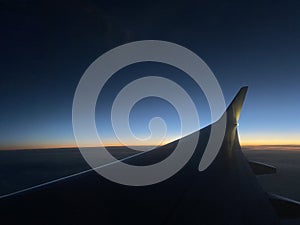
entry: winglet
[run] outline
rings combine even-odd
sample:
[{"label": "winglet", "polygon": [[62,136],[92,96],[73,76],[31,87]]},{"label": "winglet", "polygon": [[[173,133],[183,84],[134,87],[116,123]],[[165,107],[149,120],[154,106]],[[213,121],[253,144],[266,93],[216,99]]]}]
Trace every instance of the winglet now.
[{"label": "winglet", "polygon": [[226,111],[227,115],[227,123],[232,123],[235,125],[237,125],[243,105],[247,93],[248,87],[246,86],[244,87],[242,87],[229,106]]},{"label": "winglet", "polygon": [[208,168],[208,167],[212,162],[215,158],[220,150],[222,149],[223,152],[225,152],[230,155],[234,146],[234,144],[238,144],[239,146],[239,142],[236,128],[238,124],[237,122],[238,122],[242,108],[248,88],[249,87],[242,87],[229,106],[226,111],[223,115],[218,121],[211,125],[218,128],[221,123],[221,129],[225,129],[222,125],[223,124],[225,119],[226,123],[226,128],[225,133],[222,133],[224,136],[221,149],[214,149],[214,148],[206,150],[203,154],[199,165],[199,171],[203,171]]},{"label": "winglet", "polygon": [[224,114],[225,117],[226,115],[226,130],[224,138],[222,148],[223,146],[223,151],[227,151],[227,154],[231,155],[233,150],[234,146],[239,146],[239,140],[237,132],[238,120],[239,120],[245,98],[247,93],[248,87],[242,87],[237,94],[229,106]]}]

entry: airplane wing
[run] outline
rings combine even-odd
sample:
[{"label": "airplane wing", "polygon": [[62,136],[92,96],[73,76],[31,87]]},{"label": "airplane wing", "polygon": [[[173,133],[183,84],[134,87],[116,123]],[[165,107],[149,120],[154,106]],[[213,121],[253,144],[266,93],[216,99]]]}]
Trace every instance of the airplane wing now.
[{"label": "airplane wing", "polygon": [[[200,224],[260,225],[265,224],[272,225],[279,224],[279,219],[267,195],[260,186],[247,160],[242,153],[238,137],[237,124],[245,97],[248,88],[243,87],[226,110],[227,120],[226,134],[221,149],[213,163],[204,171],[199,172],[198,168],[210,134],[211,125],[183,138],[183,142],[189,142],[195,135],[199,135],[199,141],[195,152],[189,162],[177,173],[169,179],[154,185],[137,187],[121,185],[110,181],[100,176],[94,171],[75,176],[34,189],[29,190],[0,200],[0,216],[2,224],[96,224],[113,225],[117,224],[128,225],[141,224],[145,225],[164,224],[187,224],[191,225]],[[125,160],[124,162],[134,165],[147,165],[158,162],[168,156],[177,145],[176,141],[146,153]]]}]

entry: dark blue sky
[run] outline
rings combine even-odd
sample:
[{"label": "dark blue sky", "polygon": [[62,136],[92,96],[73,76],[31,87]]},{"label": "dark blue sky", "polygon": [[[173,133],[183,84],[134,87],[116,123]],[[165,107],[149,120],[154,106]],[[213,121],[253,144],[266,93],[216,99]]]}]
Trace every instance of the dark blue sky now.
[{"label": "dark blue sky", "polygon": [[[300,3],[295,1],[186,1],[142,2],[135,4],[124,1],[74,1],[70,2],[58,1],[0,1],[1,46],[0,127],[0,147],[67,145],[74,142],[71,118],[73,96],[77,85],[86,68],[100,55],[116,46],[136,40],[155,39],[173,42],[185,46],[199,55],[213,71],[218,79],[228,104],[241,86],[248,85],[249,91],[241,119],[239,130],[244,143],[273,143],[300,144],[300,90]],[[196,102],[204,126],[209,120],[209,112],[203,96],[184,75],[170,67],[158,65],[136,66],[120,72],[124,74],[122,79],[116,75],[107,89],[107,100],[99,103],[96,119],[107,127],[106,139],[110,139],[110,129],[106,119],[109,100],[120,85],[136,78],[135,72],[141,71],[148,72],[150,68],[186,87]],[[170,127],[170,136],[176,136],[177,128],[177,115],[169,104],[157,99],[147,99],[135,107],[131,115],[133,130],[142,135],[147,133],[146,126],[150,116],[163,116]],[[155,105],[157,112],[153,111]]]}]

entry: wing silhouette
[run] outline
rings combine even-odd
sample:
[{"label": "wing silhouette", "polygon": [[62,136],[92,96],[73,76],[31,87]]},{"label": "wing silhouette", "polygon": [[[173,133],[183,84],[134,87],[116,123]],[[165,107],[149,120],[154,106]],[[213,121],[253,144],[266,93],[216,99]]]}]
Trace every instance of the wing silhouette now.
[{"label": "wing silhouette", "polygon": [[[213,162],[206,170],[199,172],[199,163],[204,156],[204,152],[210,133],[212,125],[217,125],[218,121],[215,123],[185,137],[181,140],[188,142],[195,135],[199,135],[199,141],[195,153],[187,164],[176,174],[167,180],[154,185],[138,187],[120,185],[112,182],[100,176],[94,171],[86,173],[16,194],[0,200],[0,216],[2,224],[96,224],[112,225],[119,224],[125,225],[170,224],[178,225],[187,224],[203,224],[258,225],[265,224],[272,225],[279,224],[279,217],[271,203],[270,197],[260,186],[253,171],[259,174],[265,173],[265,167],[252,162],[249,164],[242,152],[239,142],[237,124],[248,87],[244,87],[239,92],[226,111],[227,124],[225,137],[221,148]],[[134,165],[148,165],[159,161],[170,155],[176,146],[177,140],[166,145],[146,153],[125,160],[125,162]],[[277,197],[272,196],[273,202],[280,208]],[[268,170],[274,172],[273,168]]]}]

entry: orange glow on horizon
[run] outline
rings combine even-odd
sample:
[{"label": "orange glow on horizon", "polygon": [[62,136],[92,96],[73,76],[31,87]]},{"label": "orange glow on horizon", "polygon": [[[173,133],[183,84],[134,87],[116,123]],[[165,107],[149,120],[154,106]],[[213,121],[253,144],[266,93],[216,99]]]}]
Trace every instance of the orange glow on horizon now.
[{"label": "orange glow on horizon", "polygon": [[[291,150],[300,149],[300,135],[263,135],[254,134],[256,135],[248,134],[240,135],[240,143],[243,148],[260,149],[279,149]],[[68,143],[59,143],[55,144],[49,143],[43,143],[27,144],[0,146],[0,150],[6,150],[39,149],[43,149],[66,148],[77,148],[77,146],[73,141]],[[93,143],[91,144],[87,142],[83,147],[114,147],[112,146],[119,147],[124,146],[122,143],[116,142],[110,141],[112,142],[107,142],[102,146]],[[175,137],[165,141],[158,146],[164,145],[178,139],[180,137]],[[131,146],[155,146],[155,144],[148,143],[144,145],[139,145],[132,143]]]},{"label": "orange glow on horizon", "polygon": [[240,136],[240,141],[241,145],[246,146],[260,146],[265,145],[290,146],[300,145],[300,134],[253,134],[243,134],[241,135]]},{"label": "orange glow on horizon", "polygon": [[[46,149],[65,148],[77,148],[78,146],[74,143],[64,143],[60,144],[35,144],[21,145],[1,146],[0,147],[0,151],[3,150],[21,150],[40,149]],[[92,143],[93,144],[86,144],[83,146],[87,148],[100,147],[119,147],[126,146],[118,142],[107,142],[103,145],[100,145]],[[132,146],[162,146],[171,142],[179,138],[171,138],[173,139],[169,139],[161,143],[160,145],[148,143],[144,145],[131,144],[129,147]]]}]

